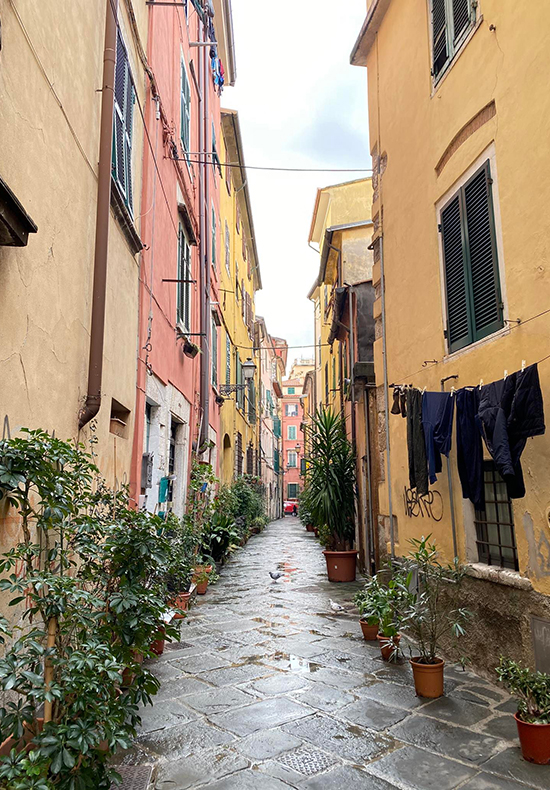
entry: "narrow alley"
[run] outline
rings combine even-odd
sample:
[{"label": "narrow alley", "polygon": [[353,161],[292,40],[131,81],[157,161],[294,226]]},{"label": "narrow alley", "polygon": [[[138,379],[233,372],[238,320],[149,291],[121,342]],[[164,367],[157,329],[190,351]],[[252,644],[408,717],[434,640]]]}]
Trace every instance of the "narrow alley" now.
[{"label": "narrow alley", "polygon": [[[153,669],[163,684],[152,706],[143,711],[141,732],[136,747],[121,758],[125,770],[152,765],[155,790],[181,790],[204,787],[219,790],[283,790],[288,787],[315,790],[366,789],[449,790],[460,786],[471,790],[519,790],[523,787],[547,789],[547,770],[521,759],[513,713],[515,706],[504,691],[458,666],[446,668],[446,696],[429,702],[416,698],[408,660],[391,665],[382,663],[377,644],[363,641],[352,599],[360,584],[332,584],[327,581],[320,546],[295,517],[273,522],[224,567],[219,582],[193,607],[181,629],[181,643],[168,645]],[[330,599],[345,607],[342,613],[332,612]],[[278,569],[284,576],[273,582],[268,573]]]}]

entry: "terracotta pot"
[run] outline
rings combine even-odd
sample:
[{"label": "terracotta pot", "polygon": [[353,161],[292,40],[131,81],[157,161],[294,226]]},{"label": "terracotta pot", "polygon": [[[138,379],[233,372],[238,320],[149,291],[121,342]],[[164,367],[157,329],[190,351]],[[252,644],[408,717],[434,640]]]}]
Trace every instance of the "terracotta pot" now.
[{"label": "terracotta pot", "polygon": [[[29,729],[25,728],[22,738],[18,739],[10,737],[3,741],[0,745],[0,756],[8,756],[14,747],[18,753],[24,750],[30,751],[32,746],[32,740],[35,734]],[[38,732],[42,731],[44,724],[44,718],[37,718]]]},{"label": "terracotta pot", "polygon": [[393,661],[397,656],[397,652],[395,648],[398,646],[401,638],[401,634],[398,634],[392,638],[377,634],[377,638],[380,648],[382,657],[384,661]]},{"label": "terracotta pot", "polygon": [[427,664],[420,661],[419,656],[410,660],[413,672],[416,693],[418,697],[433,698],[438,698],[444,694],[444,668],[445,662],[441,659],[436,659],[434,663]]},{"label": "terracotta pot", "polygon": [[164,626],[160,626],[158,630],[158,638],[154,640],[150,643],[150,648],[153,653],[158,656],[162,655],[164,651],[165,644],[165,640],[164,636],[165,630]]},{"label": "terracotta pot", "polygon": [[517,726],[521,749],[523,758],[530,762],[541,765],[546,765],[550,764],[550,724],[535,724],[522,721],[516,713],[515,718]]},{"label": "terracotta pot", "polygon": [[325,556],[327,567],[328,579],[332,582],[348,582],[355,581],[356,575],[356,560],[358,552],[356,550],[350,551],[328,551],[326,550],[322,552]]},{"label": "terracotta pot", "polygon": [[[174,598],[169,602],[169,606],[186,611],[188,610],[190,595],[192,594],[189,592],[181,592]],[[175,620],[184,619],[185,615],[177,613],[173,616]]]},{"label": "terracotta pot", "polygon": [[307,525],[306,526],[306,530],[309,532],[313,532],[315,531],[315,527],[313,525],[309,524]]},{"label": "terracotta pot", "polygon": [[359,620],[362,631],[364,639],[368,641],[376,641],[377,636],[378,632],[378,623],[373,625],[369,625],[365,620]]},{"label": "terracotta pot", "polygon": [[208,586],[208,579],[207,579],[202,582],[197,582],[196,585],[196,590],[198,595],[203,595],[206,593]]},{"label": "terracotta pot", "polygon": [[314,527],[314,533],[316,538],[320,537],[319,536],[319,531],[317,527]]},{"label": "terracotta pot", "polygon": [[[122,677],[122,685],[127,688],[131,686],[134,681],[136,676],[128,666],[123,670]],[[141,665],[143,662],[143,654],[138,651],[132,651],[132,657],[135,662],[136,663]]]}]

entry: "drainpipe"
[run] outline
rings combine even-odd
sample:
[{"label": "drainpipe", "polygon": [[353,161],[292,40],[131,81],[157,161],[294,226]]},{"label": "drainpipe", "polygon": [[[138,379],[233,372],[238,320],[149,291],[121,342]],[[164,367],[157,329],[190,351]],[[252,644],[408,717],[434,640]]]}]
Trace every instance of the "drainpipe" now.
[{"label": "drainpipe", "polygon": [[388,373],[387,350],[386,316],[385,301],[385,277],[383,243],[383,236],[379,238],[380,250],[381,297],[382,326],[383,348],[383,377],[385,416],[386,439],[386,475],[388,495],[388,504],[390,524],[390,535],[391,559],[394,560],[395,556],[395,542],[393,518],[392,487],[391,468],[390,445],[389,420],[389,396]]},{"label": "drainpipe", "polygon": [[87,399],[79,414],[79,429],[81,429],[95,417],[100,409],[103,365],[108,244],[110,213],[111,183],[111,169],[115,70],[118,0],[107,0],[104,51],[98,177],[93,285]]},{"label": "drainpipe", "polygon": [[[452,476],[450,454],[447,458],[447,471],[450,502],[451,520],[454,558],[458,558],[457,534],[454,501],[454,493],[453,480]],[[441,392],[445,392],[445,384],[447,381],[457,379],[458,375],[451,375],[441,379]]]},{"label": "drainpipe", "polygon": [[[204,233],[203,256],[201,262],[203,270],[203,276],[201,284],[201,343],[202,347],[201,360],[201,402],[202,420],[199,441],[199,449],[209,439],[210,365],[210,290],[211,284],[210,269],[212,254],[211,246],[210,210],[209,159],[207,155],[209,135],[209,76],[207,47],[203,46],[201,50],[203,103],[203,112],[202,125],[203,139],[201,149],[203,153],[203,191]],[[206,24],[202,22],[202,41],[206,43],[207,37]]]}]

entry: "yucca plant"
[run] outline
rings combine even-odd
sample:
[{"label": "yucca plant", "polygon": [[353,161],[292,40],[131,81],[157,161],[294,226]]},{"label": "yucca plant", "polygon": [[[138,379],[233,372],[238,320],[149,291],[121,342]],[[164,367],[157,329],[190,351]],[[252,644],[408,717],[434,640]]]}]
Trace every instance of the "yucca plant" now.
[{"label": "yucca plant", "polygon": [[345,422],[342,416],[322,406],[316,413],[308,430],[309,447],[306,500],[313,524],[319,528],[322,542],[329,550],[344,551],[352,547],[355,531],[354,521],[355,511],[356,481],[355,458],[353,448],[346,435]]}]

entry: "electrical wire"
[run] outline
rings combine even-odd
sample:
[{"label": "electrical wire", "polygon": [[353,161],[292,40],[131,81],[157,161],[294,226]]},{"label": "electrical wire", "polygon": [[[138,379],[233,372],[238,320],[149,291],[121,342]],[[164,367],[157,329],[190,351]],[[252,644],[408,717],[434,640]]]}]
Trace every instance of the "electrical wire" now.
[{"label": "electrical wire", "polygon": [[[238,163],[222,162],[211,160],[192,159],[191,156],[204,156],[205,153],[194,152],[184,157],[168,157],[174,161],[185,161],[200,164],[215,165],[220,167],[235,168],[246,170],[256,170],[278,172],[369,172],[373,172],[373,168],[299,168],[283,167],[243,165]],[[206,156],[214,156],[213,152],[206,152]]]}]

